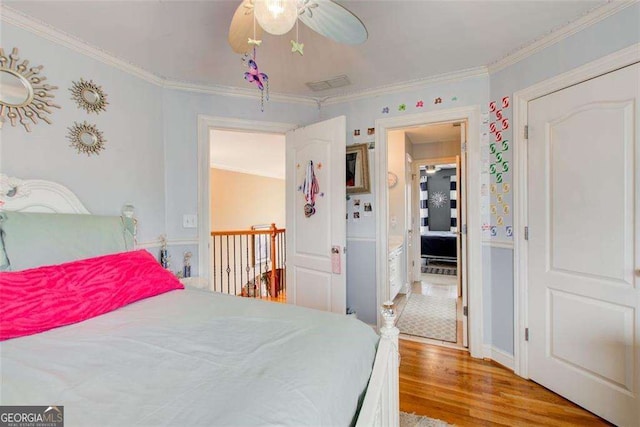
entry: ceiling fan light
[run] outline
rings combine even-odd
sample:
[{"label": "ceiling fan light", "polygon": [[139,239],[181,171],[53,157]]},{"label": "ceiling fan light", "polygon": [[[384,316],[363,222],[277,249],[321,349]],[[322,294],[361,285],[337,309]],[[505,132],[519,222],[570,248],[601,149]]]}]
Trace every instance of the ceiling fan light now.
[{"label": "ceiling fan light", "polygon": [[254,11],[255,17],[261,27],[267,32],[274,35],[280,35],[285,34],[293,28],[298,17],[297,0],[255,0]]}]

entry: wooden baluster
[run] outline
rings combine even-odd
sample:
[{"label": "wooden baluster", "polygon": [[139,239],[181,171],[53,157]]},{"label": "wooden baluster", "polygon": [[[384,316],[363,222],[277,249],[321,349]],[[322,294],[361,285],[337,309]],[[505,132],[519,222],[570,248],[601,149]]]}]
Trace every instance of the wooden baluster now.
[{"label": "wooden baluster", "polygon": [[270,233],[271,241],[270,249],[271,263],[271,270],[270,293],[270,297],[277,297],[277,287],[278,285],[276,281],[277,268],[276,259],[276,237],[277,229],[275,223],[272,223],[270,228],[271,234]]}]

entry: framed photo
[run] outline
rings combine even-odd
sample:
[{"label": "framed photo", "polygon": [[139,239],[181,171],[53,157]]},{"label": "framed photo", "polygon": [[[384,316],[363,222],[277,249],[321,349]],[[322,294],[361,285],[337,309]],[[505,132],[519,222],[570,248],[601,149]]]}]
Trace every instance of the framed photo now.
[{"label": "framed photo", "polygon": [[368,143],[351,145],[346,147],[346,190],[347,194],[370,193],[369,173],[368,154]]}]

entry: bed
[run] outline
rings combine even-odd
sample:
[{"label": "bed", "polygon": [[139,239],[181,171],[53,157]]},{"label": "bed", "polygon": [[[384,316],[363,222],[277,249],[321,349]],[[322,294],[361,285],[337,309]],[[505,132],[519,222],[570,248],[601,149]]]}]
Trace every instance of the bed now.
[{"label": "bed", "polygon": [[427,265],[432,261],[439,261],[456,263],[457,259],[457,233],[446,231],[427,231],[421,235],[421,257],[426,260]]},{"label": "bed", "polygon": [[[379,336],[367,325],[351,317],[291,306],[219,294],[199,289],[183,289],[173,286],[155,295],[144,297],[87,319],[0,342],[0,405],[63,405],[66,426],[105,425],[151,425],[156,426],[185,425],[264,426],[268,425],[399,426],[397,329],[393,326],[394,314],[387,308],[384,312],[384,323]],[[3,200],[5,212],[46,212],[88,215],[87,211],[69,189],[47,181],[14,181],[20,184],[20,190]],[[65,268],[71,281],[75,272],[66,265],[99,265],[104,271],[123,257],[151,257],[145,250],[133,250],[54,266],[0,273],[0,293],[11,278],[40,274],[48,268]],[[131,289],[124,286],[99,297],[100,305],[108,305],[109,295]],[[156,285],[142,281],[140,286],[145,292]],[[57,295],[53,292],[38,303],[46,304]],[[3,240],[7,254],[11,254],[9,238]],[[94,274],[92,268],[77,270],[86,275]],[[150,269],[158,268],[154,258]],[[82,304],[89,305],[92,300],[88,298]]]}]

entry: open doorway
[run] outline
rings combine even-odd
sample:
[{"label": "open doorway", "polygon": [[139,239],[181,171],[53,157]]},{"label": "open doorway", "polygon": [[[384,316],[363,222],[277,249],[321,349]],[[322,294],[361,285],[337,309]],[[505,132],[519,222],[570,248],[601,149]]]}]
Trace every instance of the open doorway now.
[{"label": "open doorway", "polygon": [[210,243],[211,256],[209,260],[211,273],[210,290],[238,296],[256,298],[279,302],[286,302],[286,283],[284,268],[286,258],[285,247],[285,134],[265,133],[218,129],[213,128],[209,131],[210,167],[209,171]]},{"label": "open doorway", "polygon": [[[466,215],[463,143],[466,123],[462,121],[455,121],[389,131],[388,150],[389,172],[398,167],[397,158],[404,157],[405,188],[400,191],[389,188],[389,237],[390,247],[401,240],[405,251],[402,276],[407,282],[394,298],[399,316],[397,325],[404,337],[425,340],[439,344],[464,348],[468,347],[466,315],[467,311],[466,250],[466,235],[462,233]],[[397,221],[399,211],[404,213],[405,221]]]}]

